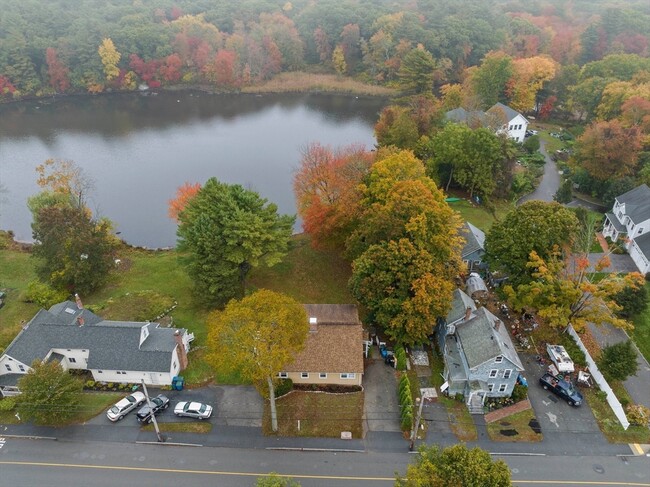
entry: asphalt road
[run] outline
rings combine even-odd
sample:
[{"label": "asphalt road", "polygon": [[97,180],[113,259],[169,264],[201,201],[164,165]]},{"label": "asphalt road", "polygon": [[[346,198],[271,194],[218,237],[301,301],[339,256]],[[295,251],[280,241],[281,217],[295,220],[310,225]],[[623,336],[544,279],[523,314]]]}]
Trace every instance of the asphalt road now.
[{"label": "asphalt road", "polygon": [[[162,486],[253,486],[258,476],[274,471],[291,476],[304,487],[319,486],[373,486],[392,485],[395,471],[403,472],[413,456],[406,453],[360,453],[306,452],[217,448],[201,448],[92,442],[68,442],[6,438],[0,453],[0,486],[29,487],[40,485],[74,487],[78,486],[113,487],[117,485]],[[511,456],[503,457],[512,470],[514,485],[556,486],[560,485],[603,486],[650,486],[650,458],[644,456],[636,457],[571,457],[559,456]]]},{"label": "asphalt road", "polygon": [[522,197],[517,203],[519,205],[527,201],[534,200],[539,200],[547,202],[551,202],[561,183],[561,179],[556,165],[547,152],[546,153],[545,142],[540,138],[540,153],[544,155],[546,162],[544,166],[544,173],[538,187],[531,193]]}]

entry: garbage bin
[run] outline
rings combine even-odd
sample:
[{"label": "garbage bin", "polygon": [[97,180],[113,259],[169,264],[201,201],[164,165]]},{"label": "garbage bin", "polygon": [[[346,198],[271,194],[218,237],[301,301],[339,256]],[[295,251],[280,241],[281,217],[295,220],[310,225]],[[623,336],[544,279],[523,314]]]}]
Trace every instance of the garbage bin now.
[{"label": "garbage bin", "polygon": [[183,390],[184,382],[184,378],[181,376],[177,376],[173,377],[171,386],[172,390],[176,390],[179,391]]}]

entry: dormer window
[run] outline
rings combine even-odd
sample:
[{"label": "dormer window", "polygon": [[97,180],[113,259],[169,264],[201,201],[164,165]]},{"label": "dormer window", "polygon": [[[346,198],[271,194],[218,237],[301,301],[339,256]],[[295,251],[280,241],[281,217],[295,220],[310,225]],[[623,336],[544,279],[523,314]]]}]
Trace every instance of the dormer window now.
[{"label": "dormer window", "polygon": [[503,356],[500,355],[495,358],[495,363],[501,363],[503,360]]}]

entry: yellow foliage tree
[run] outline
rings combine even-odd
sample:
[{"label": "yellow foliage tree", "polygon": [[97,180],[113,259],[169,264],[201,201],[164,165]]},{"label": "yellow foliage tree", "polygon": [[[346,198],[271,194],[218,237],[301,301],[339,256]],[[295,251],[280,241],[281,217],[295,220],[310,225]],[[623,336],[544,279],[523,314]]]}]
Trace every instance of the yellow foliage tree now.
[{"label": "yellow foliage tree", "polygon": [[[530,308],[536,309],[540,316],[546,319],[552,327],[560,328],[572,325],[577,332],[584,329],[589,322],[599,324],[606,322],[623,329],[632,329],[632,324],[614,315],[620,308],[613,297],[625,287],[637,288],[645,283],[643,277],[640,273],[632,273],[622,276],[612,273],[599,280],[590,280],[588,271],[590,264],[586,254],[574,257],[569,263],[565,263],[557,246],[547,260],[542,259],[535,251],[531,252],[527,267],[533,270],[533,281],[527,284],[518,285],[516,291],[509,285],[503,289],[515,308],[519,309]],[[595,272],[601,272],[610,265],[606,255],[595,266]]]},{"label": "yellow foliage tree", "polygon": [[223,311],[213,313],[208,319],[208,344],[210,351],[209,360],[217,370],[237,371],[242,378],[255,384],[261,392],[266,392],[267,386],[270,401],[273,431],[277,431],[277,415],[275,403],[275,384],[278,380],[278,373],[282,371],[286,365],[294,360],[295,354],[302,350],[309,328],[307,313],[302,305],[289,296],[267,290],[260,290],[240,301],[232,300]]},{"label": "yellow foliage tree", "polygon": [[332,54],[332,62],[335,69],[338,74],[341,75],[345,74],[347,70],[347,65],[345,60],[345,56],[343,48],[339,44],[334,50]]},{"label": "yellow foliage tree", "polygon": [[543,83],[554,78],[556,73],[557,67],[556,62],[550,58],[545,56],[537,56],[533,57],[514,60],[513,65],[514,74],[508,83],[507,92],[510,101],[509,104],[513,109],[523,112],[531,110],[535,105],[535,101],[537,93],[542,87]]},{"label": "yellow foliage tree", "polygon": [[119,71],[118,64],[122,55],[117,50],[113,42],[110,38],[104,38],[98,49],[99,55],[104,68],[104,73],[107,81],[110,81],[119,75]]}]

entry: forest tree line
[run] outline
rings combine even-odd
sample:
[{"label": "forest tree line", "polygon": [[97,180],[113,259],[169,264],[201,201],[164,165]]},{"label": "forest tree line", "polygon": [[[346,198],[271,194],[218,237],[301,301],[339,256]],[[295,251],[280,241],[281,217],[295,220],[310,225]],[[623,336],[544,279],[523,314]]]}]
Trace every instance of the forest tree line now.
[{"label": "forest tree line", "polygon": [[[281,72],[304,70],[353,76],[369,83],[382,84],[420,91],[464,82],[475,68],[489,59],[507,75],[508,63],[501,62],[503,57],[514,60],[515,73],[534,69],[521,60],[542,57],[554,65],[566,67],[558,84],[576,80],[582,66],[612,54],[629,54],[647,58],[650,35],[650,6],[644,1],[630,1],[624,9],[605,2],[548,0],[543,2],[467,0],[459,3],[437,0],[398,3],[381,0],[343,0],[295,1],[253,0],[237,2],[197,0],[174,0],[134,1],[64,0],[52,1],[24,0],[20,2],[4,2],[0,19],[0,99],[8,100],[61,93],[98,92],[109,90],[135,90],[143,82],[151,88],[174,85],[207,86],[218,91],[237,90],[266,80]],[[593,110],[592,87],[601,88],[602,80],[582,87],[581,111]],[[528,103],[526,96],[510,86],[509,98]],[[432,86],[418,84],[417,76],[425,68]],[[542,105],[556,93],[538,101]]]}]

